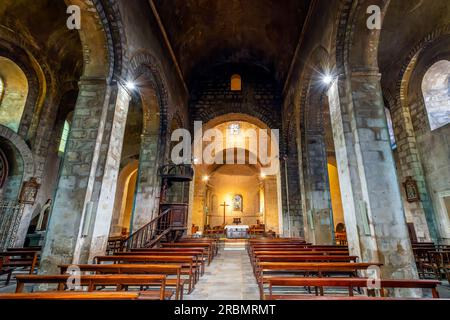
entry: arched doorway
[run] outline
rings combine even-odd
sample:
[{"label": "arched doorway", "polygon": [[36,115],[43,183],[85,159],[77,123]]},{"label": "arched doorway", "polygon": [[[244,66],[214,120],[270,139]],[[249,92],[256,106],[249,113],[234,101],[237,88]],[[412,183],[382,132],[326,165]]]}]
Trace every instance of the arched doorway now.
[{"label": "arched doorway", "polygon": [[[258,119],[242,114],[229,114],[212,119],[202,127],[202,152],[196,152],[194,144],[194,158],[195,176],[193,184],[193,192],[191,204],[192,208],[189,218],[192,225],[202,231],[209,229],[221,230],[226,225],[232,224],[237,221],[248,226],[264,225],[265,231],[279,234],[283,234],[283,222],[281,208],[281,186],[278,141],[278,136],[273,132],[269,132],[267,126]],[[266,134],[267,141],[261,138]]]}]

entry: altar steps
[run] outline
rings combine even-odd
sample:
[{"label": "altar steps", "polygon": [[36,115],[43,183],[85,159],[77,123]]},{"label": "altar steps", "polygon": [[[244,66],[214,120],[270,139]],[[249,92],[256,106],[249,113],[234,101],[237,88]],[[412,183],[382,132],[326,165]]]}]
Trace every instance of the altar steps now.
[{"label": "altar steps", "polygon": [[245,251],[246,249],[246,243],[247,243],[246,239],[223,239],[224,245],[223,247],[225,251]]}]

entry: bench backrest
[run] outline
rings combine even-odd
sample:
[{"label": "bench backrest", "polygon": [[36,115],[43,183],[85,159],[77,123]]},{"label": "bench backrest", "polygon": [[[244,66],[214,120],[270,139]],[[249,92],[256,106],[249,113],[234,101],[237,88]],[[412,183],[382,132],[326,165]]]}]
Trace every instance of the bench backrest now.
[{"label": "bench backrest", "polygon": [[[272,294],[274,286],[289,287],[332,287],[361,288],[368,288],[372,283],[373,279],[365,278],[315,278],[309,277],[305,278],[295,277],[290,278],[286,277],[273,277],[266,280],[269,284],[269,294]],[[439,295],[437,291],[437,287],[440,283],[440,281],[432,280],[415,280],[417,279],[407,280],[388,279],[386,280],[382,279],[376,284],[379,284],[379,288],[410,288],[431,289],[433,293],[433,298],[439,298]]]},{"label": "bench backrest", "polygon": [[[117,290],[122,290],[124,286],[135,286],[160,285],[160,299],[164,301],[165,295],[166,279],[166,275],[81,275],[79,279],[81,287],[88,287],[88,291],[94,291],[99,286],[116,286]],[[65,274],[67,275],[17,275],[16,279],[17,279],[16,293],[20,293],[23,292],[24,284],[58,284],[58,290],[64,290],[68,281],[72,275]]]},{"label": "bench backrest", "polygon": [[259,255],[256,257],[258,262],[356,262],[358,258],[357,256],[344,256],[346,255],[338,256],[314,255]]}]

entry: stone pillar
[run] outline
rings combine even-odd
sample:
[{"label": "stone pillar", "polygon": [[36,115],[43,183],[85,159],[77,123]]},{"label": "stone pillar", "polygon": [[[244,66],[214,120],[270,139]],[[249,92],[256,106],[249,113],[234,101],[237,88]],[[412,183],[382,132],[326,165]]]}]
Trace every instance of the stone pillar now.
[{"label": "stone pillar", "polygon": [[330,110],[344,211],[350,252],[360,257],[361,261],[382,263],[381,274],[382,278],[417,278],[417,272],[407,229],[393,157],[390,144],[380,84],[380,73],[371,71],[353,73],[349,79],[342,76],[334,82],[328,92],[330,105]]},{"label": "stone pillar", "polygon": [[421,162],[420,161],[415,132],[408,106],[400,101],[396,101],[395,105],[391,106],[391,112],[398,153],[399,163],[398,171],[401,184],[409,176],[416,180],[420,196],[420,201],[412,203],[406,201],[405,189],[402,189],[403,202],[405,207],[405,212],[408,222],[413,223],[419,240],[426,241],[436,241],[438,237],[436,233],[436,225],[433,206],[427,190],[426,182]]},{"label": "stone pillar", "polygon": [[300,191],[297,152],[297,150],[295,150],[282,162],[281,173],[281,185],[283,205],[283,234],[287,237],[304,237],[303,225],[302,204],[302,200]]},{"label": "stone pillar", "polygon": [[102,255],[106,252],[107,245],[114,208],[114,202],[121,161],[122,150],[129,104],[131,98],[129,92],[120,85],[115,91],[118,95],[112,98],[108,111],[107,119],[106,123],[113,125],[105,127],[101,151],[100,164],[97,168],[97,178],[94,189],[93,198],[94,205],[91,223],[89,232],[84,247],[80,247],[80,251],[85,253],[81,257],[80,261],[92,261],[95,256]]},{"label": "stone pillar", "polygon": [[325,144],[324,135],[320,133],[306,132],[306,144],[305,149],[306,153],[307,171],[304,176],[304,180],[307,200],[308,218],[309,222],[307,227],[309,228],[308,237],[307,241],[320,245],[329,245],[334,244],[334,225],[332,216],[330,190],[328,180],[326,147]]},{"label": "stone pillar", "polygon": [[[54,202],[48,227],[47,234],[42,254],[40,272],[45,274],[58,273],[58,264],[83,263],[88,262],[89,252],[93,243],[92,249],[97,252],[106,245],[112,211],[107,202],[114,190],[120,158],[121,146],[128,104],[126,96],[123,91],[108,85],[105,79],[83,78],[79,84],[79,94],[76,105],[73,119]],[[111,127],[112,119],[116,122]],[[96,207],[100,203],[102,207]]]},{"label": "stone pillar", "polygon": [[160,155],[159,144],[159,135],[157,134],[144,133],[141,137],[141,149],[139,159],[139,166],[136,197],[133,215],[133,220],[132,224],[133,228],[132,232],[136,231],[154,218],[158,214],[159,204],[160,186],[161,182],[158,173]]},{"label": "stone pillar", "polygon": [[[282,189],[278,190],[277,182],[277,176],[266,176],[264,179],[264,205],[265,209],[264,220],[266,231],[270,230],[275,231],[278,235],[280,232],[280,226],[279,211],[278,202],[281,190]],[[279,180],[281,183],[281,179],[278,179]]]}]

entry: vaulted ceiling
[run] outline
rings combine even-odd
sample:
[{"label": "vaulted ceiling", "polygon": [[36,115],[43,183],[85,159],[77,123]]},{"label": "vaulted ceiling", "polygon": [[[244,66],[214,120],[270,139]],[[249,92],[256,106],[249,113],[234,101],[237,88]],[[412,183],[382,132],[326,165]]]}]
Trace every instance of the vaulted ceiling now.
[{"label": "vaulted ceiling", "polygon": [[215,64],[226,63],[249,63],[258,64],[270,71],[279,82],[283,82],[289,69],[310,4],[310,0],[164,0],[155,0],[154,3],[167,33],[184,76],[187,81],[196,73]]}]

